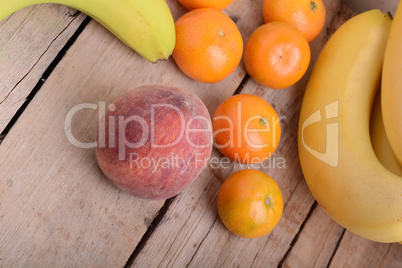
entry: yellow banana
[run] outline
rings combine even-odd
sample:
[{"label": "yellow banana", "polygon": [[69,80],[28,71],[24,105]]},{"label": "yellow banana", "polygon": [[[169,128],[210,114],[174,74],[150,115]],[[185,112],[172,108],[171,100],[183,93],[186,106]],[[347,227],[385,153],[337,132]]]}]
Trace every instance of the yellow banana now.
[{"label": "yellow banana", "polygon": [[384,124],[387,136],[391,146],[397,158],[400,165],[402,165],[402,2],[400,2],[394,17],[386,49],[384,60],[382,88],[382,109]]},{"label": "yellow banana", "polygon": [[402,241],[402,178],[387,170],[378,160],[371,145],[369,130],[370,114],[375,93],[379,84],[387,38],[392,21],[389,15],[377,10],[371,10],[358,15],[346,22],[337,30],[324,47],[315,66],[308,83],[302,105],[299,124],[298,143],[301,167],[307,183],[313,195],[328,215],[341,225],[352,232],[371,240],[381,242],[395,242]]},{"label": "yellow banana", "polygon": [[53,3],[65,5],[76,9],[90,16],[98,22],[127,45],[150,62],[154,62],[167,59],[171,54],[174,48],[176,40],[174,21],[170,9],[164,0],[0,0],[0,20],[20,9],[32,5],[42,3]]},{"label": "yellow banana", "polygon": [[400,166],[387,138],[384,126],[381,107],[381,91],[378,91],[375,97],[371,115],[370,128],[370,135],[373,149],[378,159],[383,165],[386,168],[390,171],[399,176],[402,176],[402,167]]}]

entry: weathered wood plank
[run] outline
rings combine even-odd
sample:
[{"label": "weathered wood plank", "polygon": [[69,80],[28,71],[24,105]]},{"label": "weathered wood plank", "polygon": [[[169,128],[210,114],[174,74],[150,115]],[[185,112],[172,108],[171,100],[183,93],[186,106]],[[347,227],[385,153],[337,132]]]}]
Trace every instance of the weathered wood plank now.
[{"label": "weathered wood plank", "polygon": [[52,4],[42,4],[42,5],[27,7],[17,12],[0,22],[0,134],[17,111],[25,101],[26,98],[41,78],[42,74],[81,24],[86,16],[77,12],[73,9],[64,6]]},{"label": "weathered wood plank", "polygon": [[378,267],[397,268],[401,267],[402,261],[402,245],[397,243],[377,243],[360,237],[348,231],[347,230],[329,267]]},{"label": "weathered wood plank", "polygon": [[[64,131],[64,124],[67,113],[76,105],[84,103],[100,104],[99,102],[111,103],[115,98],[131,88],[146,84],[162,84],[176,86],[187,89],[197,94],[212,111],[221,102],[233,94],[245,75],[244,67],[240,66],[228,79],[216,84],[201,84],[190,79],[183,75],[172,60],[152,64],[141,58],[94,21],[91,21],[45,83],[5,138],[0,147],[0,229],[2,233],[0,237],[0,263],[5,266],[123,266],[131,254],[162,205],[163,201],[146,202],[125,194],[111,185],[101,173],[96,163],[93,150],[77,148],[69,142]],[[73,119],[72,132],[75,138],[82,142],[93,142],[95,137],[99,111],[88,109],[78,112]],[[168,1],[176,18],[184,12],[176,0]],[[239,17],[239,21],[246,21],[245,17]]]},{"label": "weathered wood plank", "polygon": [[306,223],[297,240],[283,264],[283,267],[328,267],[334,252],[342,236],[344,229],[330,218],[322,209],[319,204],[314,210],[311,216]]},{"label": "weathered wood plank", "polygon": [[[203,84],[193,81],[182,74],[172,60],[151,64],[138,56],[96,23],[92,21],[82,33],[11,130],[0,147],[0,266],[123,266],[162,206],[164,201],[143,201],[123,193],[108,182],[97,167],[92,149],[77,148],[67,140],[64,130],[64,121],[68,112],[76,105],[84,103],[98,104],[102,102],[108,104],[128,89],[145,84],[164,84],[185,88],[200,96],[212,113],[219,104],[233,94],[246,74],[242,65],[227,79],[217,84]],[[267,162],[255,168],[265,171],[275,179],[281,187],[286,204],[282,220],[268,237],[250,240],[233,236],[221,223],[216,212],[216,195],[222,182],[233,172],[246,167],[226,161],[218,151],[214,150],[212,157],[220,160],[221,167],[211,163],[189,189],[176,197],[161,222],[134,261],[133,266],[222,266],[261,267],[276,266],[286,256],[283,266],[326,266],[334,250],[337,239],[342,228],[329,219],[318,206],[310,213],[314,201],[303,179],[298,162],[296,141],[299,108],[308,75],[291,89],[277,91],[265,89],[249,79],[241,92],[260,96],[274,105],[282,119],[283,135],[277,155],[271,159],[285,159],[286,168]],[[356,267],[376,265],[390,267],[400,264],[401,246],[372,243],[346,232],[331,262],[332,268],[342,265]],[[237,23],[245,40],[263,18],[257,15],[263,0],[252,1],[235,1],[226,11]],[[75,115],[71,131],[77,139],[83,142],[94,141],[98,118],[98,110],[86,109]],[[311,45],[314,60],[328,38],[344,18],[338,1],[326,0],[326,4],[329,14],[326,31]],[[177,0],[167,0],[176,19],[185,12]],[[17,83],[28,72],[17,66]],[[0,62],[0,68],[7,69],[14,64],[9,60]],[[39,15],[42,7],[36,7]],[[20,83],[24,83],[30,72]]]}]

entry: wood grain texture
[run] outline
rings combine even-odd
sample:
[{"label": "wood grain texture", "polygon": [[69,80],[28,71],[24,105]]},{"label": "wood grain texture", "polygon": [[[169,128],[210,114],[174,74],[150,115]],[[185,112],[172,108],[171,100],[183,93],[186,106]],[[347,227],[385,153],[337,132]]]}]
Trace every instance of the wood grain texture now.
[{"label": "wood grain texture", "polygon": [[401,267],[402,261],[402,245],[397,243],[377,243],[360,237],[348,231],[347,230],[329,267],[378,267],[397,268]]},{"label": "wood grain texture", "polygon": [[336,249],[339,241],[341,240],[344,230],[341,226],[334,222],[322,209],[319,204],[314,210],[300,234],[284,262],[282,267],[301,267],[299,268],[307,267],[328,267],[334,252]]},{"label": "wood grain texture", "polygon": [[[396,267],[402,262],[401,245],[373,243],[347,232],[328,217],[315,202],[303,178],[298,161],[297,146],[298,115],[305,86],[313,65],[326,41],[341,24],[354,13],[340,4],[340,0],[324,0],[328,14],[326,28],[318,39],[311,43],[313,61],[305,77],[293,87],[282,90],[272,90],[260,86],[247,77],[242,63],[232,75],[223,81],[215,84],[202,84],[188,78],[179,70],[171,58],[167,61],[151,64],[127,47],[94,21],[90,22],[54,70],[0,145],[0,267],[123,267],[147,231],[149,236],[132,261],[132,267],[234,267],[274,267],[281,265],[288,267]],[[173,199],[157,226],[150,227],[165,201],[143,201],[124,193],[109,183],[97,166],[93,150],[76,147],[67,139],[65,131],[65,118],[72,108],[83,103],[106,106],[123,93],[138,85],[162,84],[184,88],[200,96],[212,114],[218,105],[237,91],[262,97],[274,106],[281,118],[282,138],[277,154],[261,165],[251,167],[265,172],[274,178],[281,187],[285,203],[284,213],[279,224],[268,236],[256,239],[244,239],[231,234],[222,224],[216,212],[216,196],[222,182],[235,171],[249,167],[231,162],[214,149],[211,162],[196,181],[186,190]],[[26,34],[20,41],[0,42],[0,70],[7,72],[12,69],[6,76],[0,71],[1,90],[0,113],[0,127],[7,124],[11,114],[22,104],[17,99],[23,100],[48,64],[79,24],[82,14],[75,19],[66,15],[64,7],[52,5],[41,5],[15,14],[0,25],[0,30],[9,35],[0,36],[0,40],[12,40],[18,36],[16,32],[21,31]],[[263,22],[261,12],[262,0],[236,1],[225,11],[237,24],[245,41],[254,29]],[[94,142],[99,118],[99,109],[84,109],[75,114],[71,127],[72,135],[81,142]],[[166,0],[176,20],[187,11],[175,0]],[[54,15],[60,27],[59,34],[45,20],[37,21],[39,14]],[[19,58],[25,46],[35,42],[44,50]],[[29,29],[50,28],[29,36]]]},{"label": "wood grain texture", "polygon": [[52,4],[42,4],[35,6],[31,6],[18,11],[7,18],[0,22],[0,134],[4,129],[10,120],[25,101],[27,97],[40,79],[45,70],[74,33],[86,17],[84,14],[78,13],[73,9],[64,6]]}]

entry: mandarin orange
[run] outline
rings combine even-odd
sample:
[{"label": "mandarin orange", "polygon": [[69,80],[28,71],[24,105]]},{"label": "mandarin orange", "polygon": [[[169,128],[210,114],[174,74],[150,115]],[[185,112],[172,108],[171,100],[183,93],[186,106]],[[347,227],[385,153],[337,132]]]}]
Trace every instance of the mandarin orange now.
[{"label": "mandarin orange", "polygon": [[268,234],[273,230],[280,220],[283,210],[283,199],[282,194],[278,185],[271,177],[260,171],[254,170],[241,170],[231,175],[222,185],[218,193],[217,200],[217,209],[219,217],[225,226],[233,233],[241,237],[252,238],[260,237]]},{"label": "mandarin orange", "polygon": [[255,164],[263,161],[273,155],[277,148],[280,140],[281,132],[281,128],[279,118],[276,112],[272,106],[262,98],[253,95],[245,94],[239,94],[231,97],[219,105],[213,116],[212,122],[215,144],[222,154],[235,161],[246,164]]},{"label": "mandarin orange", "polygon": [[302,78],[309,66],[311,54],[309,44],[299,31],[294,28],[288,23],[276,21],[262,25],[253,32],[246,43],[244,51],[244,63],[247,71],[251,78],[263,86],[275,89],[279,89],[288,87],[294,84]]},{"label": "mandarin orange", "polygon": [[322,30],[324,26],[326,15],[325,7],[322,0],[264,0],[263,5],[263,16],[266,23],[274,21],[282,21],[287,22],[300,31],[307,40],[309,42],[313,41],[319,34]]},{"label": "mandarin orange", "polygon": [[243,49],[243,42],[242,37],[235,23],[229,17],[219,10],[210,8],[199,8],[191,11],[182,16],[176,23],[176,45],[172,55],[174,60],[183,73],[197,81],[207,83],[214,83],[223,80],[235,71],[239,64],[242,57]]}]

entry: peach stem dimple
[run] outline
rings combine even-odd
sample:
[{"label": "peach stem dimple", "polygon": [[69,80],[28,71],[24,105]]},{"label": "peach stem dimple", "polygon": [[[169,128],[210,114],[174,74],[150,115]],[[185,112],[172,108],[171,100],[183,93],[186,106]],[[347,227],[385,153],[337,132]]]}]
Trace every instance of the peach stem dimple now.
[{"label": "peach stem dimple", "polygon": [[271,205],[269,204],[271,203],[270,198],[267,198],[265,202],[266,202],[267,205]]}]

